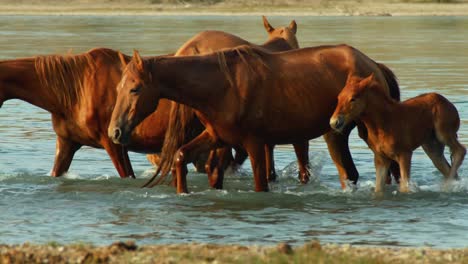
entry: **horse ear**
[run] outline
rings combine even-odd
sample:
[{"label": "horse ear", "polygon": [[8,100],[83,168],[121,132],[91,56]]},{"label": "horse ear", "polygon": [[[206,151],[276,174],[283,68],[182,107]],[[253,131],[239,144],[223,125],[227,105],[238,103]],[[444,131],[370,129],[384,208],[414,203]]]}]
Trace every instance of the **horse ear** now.
[{"label": "horse ear", "polygon": [[119,50],[118,55],[122,66],[124,69],[127,65],[127,62],[124,55]]},{"label": "horse ear", "polygon": [[136,50],[134,50],[133,59],[134,59],[138,69],[141,70],[143,70],[143,62],[138,51]]},{"label": "horse ear", "polygon": [[272,32],[274,29],[270,24],[265,16],[262,16],[263,22],[265,28],[268,33]]},{"label": "horse ear", "polygon": [[367,86],[373,82],[374,80],[374,73],[371,73],[371,74],[360,82],[361,86]]},{"label": "horse ear", "polygon": [[297,30],[297,25],[295,20],[292,20],[289,26],[288,26],[291,31],[295,34],[296,34]]}]

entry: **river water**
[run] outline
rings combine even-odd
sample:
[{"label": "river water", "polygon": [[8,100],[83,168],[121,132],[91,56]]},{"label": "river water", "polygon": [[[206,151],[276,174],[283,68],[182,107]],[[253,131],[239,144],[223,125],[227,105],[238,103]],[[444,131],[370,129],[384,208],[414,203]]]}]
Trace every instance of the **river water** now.
[{"label": "river water", "polygon": [[[395,186],[388,186],[382,198],[373,195],[374,181],[373,155],[354,132],[350,144],[361,177],[357,190],[344,192],[339,188],[337,172],[321,139],[312,140],[310,151],[315,179],[310,185],[302,186],[296,182],[295,156],[290,145],[276,148],[276,168],[281,175],[279,183],[272,184],[270,193],[254,193],[250,165],[247,161],[240,172],[230,174],[225,181],[225,190],[209,189],[205,175],[190,171],[188,181],[191,194],[177,196],[174,189],[167,186],[145,189],[138,188],[153,171],[143,154],[131,153],[138,180],[120,180],[105,151],[84,147],[77,153],[67,176],[58,179],[48,176],[52,167],[55,148],[55,137],[48,112],[20,101],[13,100],[5,103],[0,112],[0,243],[44,243],[54,241],[62,243],[87,242],[99,245],[119,240],[135,239],[139,244],[200,242],[205,243],[271,244],[279,242],[301,243],[314,239],[324,242],[347,243],[358,245],[427,246],[442,248],[468,246],[468,173],[466,160],[460,171],[461,181],[448,186],[442,185],[442,176],[419,148],[414,154],[412,172],[412,193],[400,194]],[[403,99],[430,91],[436,91],[448,97],[458,108],[462,121],[458,139],[468,145],[468,17],[305,17],[270,17],[273,26],[287,25],[292,18],[298,22],[298,39],[302,47],[329,44],[347,43],[356,47],[377,61],[387,64],[399,77]],[[182,43],[201,30],[212,29],[228,31],[256,43],[262,43],[266,36],[259,16],[0,16],[0,60],[53,53],[82,52],[97,46],[119,49],[128,54],[135,48],[145,55],[167,54],[175,51]]]}]

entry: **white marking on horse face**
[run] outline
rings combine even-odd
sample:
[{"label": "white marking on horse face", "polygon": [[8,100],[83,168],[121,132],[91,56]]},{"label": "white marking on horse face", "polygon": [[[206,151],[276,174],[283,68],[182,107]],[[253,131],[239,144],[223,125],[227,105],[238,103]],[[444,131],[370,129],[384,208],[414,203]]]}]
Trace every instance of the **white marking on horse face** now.
[{"label": "white marking on horse face", "polygon": [[127,75],[124,75],[120,83],[120,86],[117,88],[119,89],[123,88],[125,83],[126,83],[127,79]]}]

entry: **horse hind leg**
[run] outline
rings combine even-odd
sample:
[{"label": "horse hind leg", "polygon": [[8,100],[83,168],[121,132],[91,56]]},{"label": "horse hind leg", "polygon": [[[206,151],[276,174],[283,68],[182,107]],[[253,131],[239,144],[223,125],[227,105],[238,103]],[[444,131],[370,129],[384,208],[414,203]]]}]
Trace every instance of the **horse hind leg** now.
[{"label": "horse hind leg", "polygon": [[457,113],[455,107],[446,107],[440,110],[438,115],[435,118],[435,130],[436,138],[443,144],[448,146],[451,152],[451,156],[452,164],[449,174],[448,179],[458,179],[457,171],[461,165],[466,154],[466,148],[458,141],[457,134],[457,129],[458,131],[460,121]]},{"label": "horse hind leg", "polygon": [[463,161],[466,154],[466,149],[457,139],[455,134],[449,141],[447,145],[448,145],[451,151],[451,155],[452,165],[449,176],[450,179],[458,179],[458,175],[457,172]]},{"label": "horse hind leg", "polygon": [[308,152],[309,150],[309,145],[308,141],[304,141],[304,142],[297,143],[293,145],[296,155],[298,161],[299,173],[299,179],[302,184],[305,184],[309,182],[310,178],[310,165]]},{"label": "horse hind leg", "polygon": [[268,182],[274,182],[277,180],[277,176],[275,168],[274,155],[274,145],[266,144],[265,143],[264,147],[266,162],[266,168],[267,178]]},{"label": "horse hind leg", "polygon": [[434,138],[422,145],[422,147],[425,152],[431,160],[436,168],[441,172],[446,179],[448,179],[450,174],[451,167],[446,159],[444,155],[444,151],[445,145],[441,142]]}]

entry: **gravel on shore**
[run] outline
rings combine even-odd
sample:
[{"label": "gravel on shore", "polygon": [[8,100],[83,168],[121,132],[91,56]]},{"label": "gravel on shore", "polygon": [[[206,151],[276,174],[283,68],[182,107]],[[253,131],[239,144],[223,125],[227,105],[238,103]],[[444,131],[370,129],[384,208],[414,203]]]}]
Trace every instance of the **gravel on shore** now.
[{"label": "gravel on shore", "polygon": [[133,241],[126,242],[116,242],[108,246],[94,246],[87,244],[81,244],[63,245],[52,243],[41,245],[35,245],[26,243],[22,245],[0,245],[0,263],[306,263],[435,263],[468,263],[468,248],[460,249],[442,249],[403,247],[371,247],[330,244],[321,245],[319,241],[312,241],[301,246],[293,247],[286,243],[281,243],[275,246],[253,246],[231,245],[195,244],[147,245],[139,246]]}]

